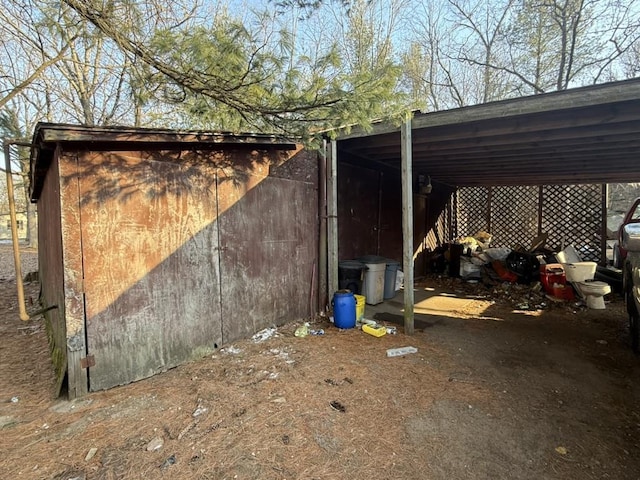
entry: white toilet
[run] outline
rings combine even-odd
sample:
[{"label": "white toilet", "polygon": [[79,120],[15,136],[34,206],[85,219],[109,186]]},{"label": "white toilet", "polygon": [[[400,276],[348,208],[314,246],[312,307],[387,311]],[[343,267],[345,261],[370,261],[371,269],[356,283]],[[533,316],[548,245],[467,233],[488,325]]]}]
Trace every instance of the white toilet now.
[{"label": "white toilet", "polygon": [[596,270],[597,264],[594,262],[576,262],[572,263],[563,263],[567,281],[571,282],[580,296],[584,299],[588,307],[594,309],[605,309],[604,295],[610,293],[611,289],[610,285],[604,282],[593,280]]},{"label": "white toilet", "polygon": [[605,309],[605,304],[603,296],[611,292],[611,288],[609,284],[599,281],[587,281],[583,282],[576,282],[574,285],[580,296],[585,299],[587,306],[592,309]]}]

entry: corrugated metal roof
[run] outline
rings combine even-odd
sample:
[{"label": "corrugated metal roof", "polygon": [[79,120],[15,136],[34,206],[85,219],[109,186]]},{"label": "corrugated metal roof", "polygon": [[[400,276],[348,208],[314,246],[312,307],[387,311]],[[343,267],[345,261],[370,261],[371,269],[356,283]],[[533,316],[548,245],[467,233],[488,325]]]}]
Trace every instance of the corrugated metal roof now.
[{"label": "corrugated metal roof", "polygon": [[[413,172],[431,176],[432,181],[454,186],[601,183],[640,181],[640,164],[638,157],[640,142],[640,79],[629,80],[431,113],[417,113],[412,121]],[[371,132],[356,129],[338,136],[338,160],[365,166],[400,169],[400,126],[387,122],[374,125]]]}]

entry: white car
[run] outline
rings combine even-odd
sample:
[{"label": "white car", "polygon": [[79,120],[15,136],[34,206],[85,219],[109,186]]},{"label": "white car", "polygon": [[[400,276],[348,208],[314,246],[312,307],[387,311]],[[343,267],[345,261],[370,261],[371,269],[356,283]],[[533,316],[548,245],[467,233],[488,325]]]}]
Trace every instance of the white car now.
[{"label": "white car", "polygon": [[625,300],[626,309],[629,316],[629,324],[632,347],[635,353],[640,353],[640,223],[631,223],[624,226],[622,230],[622,247],[626,250],[627,254],[623,266],[623,289]]}]

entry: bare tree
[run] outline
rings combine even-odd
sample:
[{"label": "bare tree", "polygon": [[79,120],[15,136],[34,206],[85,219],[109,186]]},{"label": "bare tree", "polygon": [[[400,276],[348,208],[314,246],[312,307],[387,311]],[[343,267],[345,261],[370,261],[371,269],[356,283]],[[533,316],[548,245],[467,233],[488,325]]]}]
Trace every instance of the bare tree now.
[{"label": "bare tree", "polygon": [[516,14],[511,17],[507,27],[502,29],[503,51],[507,53],[496,58],[464,58],[464,60],[510,76],[519,94],[544,92],[554,90],[563,90],[573,86],[600,82],[625,77],[621,62],[627,52],[632,51],[640,38],[639,22],[637,18],[639,5],[636,0],[624,2],[617,0],[523,0]]},{"label": "bare tree", "polygon": [[427,111],[440,110],[446,108],[459,107],[476,102],[477,95],[473,92],[480,83],[476,81],[475,73],[460,62],[452,52],[458,51],[454,40],[456,26],[447,18],[451,12],[450,5],[436,0],[425,0],[410,12],[410,17],[407,22],[408,30],[407,42],[410,47],[402,53],[402,58],[404,87],[408,89],[413,99],[413,108]]},{"label": "bare tree", "polygon": [[455,37],[461,39],[458,43],[457,50],[458,60],[480,68],[482,77],[482,90],[477,103],[484,103],[506,97],[511,88],[508,77],[500,69],[496,69],[494,65],[501,64],[503,56],[503,41],[512,9],[517,0],[504,0],[500,2],[488,2],[479,0],[473,4],[463,0],[447,0],[452,8],[456,26]]},{"label": "bare tree", "polygon": [[4,107],[17,96],[21,94],[49,69],[63,58],[70,44],[63,45],[61,49],[53,49],[52,39],[42,33],[36,26],[38,22],[36,6],[30,0],[20,3],[2,0],[0,11],[0,48],[3,52],[0,56],[0,108]]}]

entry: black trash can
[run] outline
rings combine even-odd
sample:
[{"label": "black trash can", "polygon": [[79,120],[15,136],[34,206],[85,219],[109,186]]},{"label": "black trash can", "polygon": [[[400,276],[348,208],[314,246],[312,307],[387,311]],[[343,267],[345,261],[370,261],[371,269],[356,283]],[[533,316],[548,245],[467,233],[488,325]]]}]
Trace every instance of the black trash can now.
[{"label": "black trash can", "polygon": [[384,288],[384,300],[390,299],[395,297],[396,292],[395,288],[396,284],[397,271],[398,271],[400,267],[400,263],[392,259],[386,259],[385,279]]},{"label": "black trash can", "polygon": [[360,295],[361,294],[363,277],[366,266],[364,263],[353,260],[347,260],[343,261],[340,261],[338,266],[339,282],[339,290],[347,289],[351,291],[352,293]]}]

